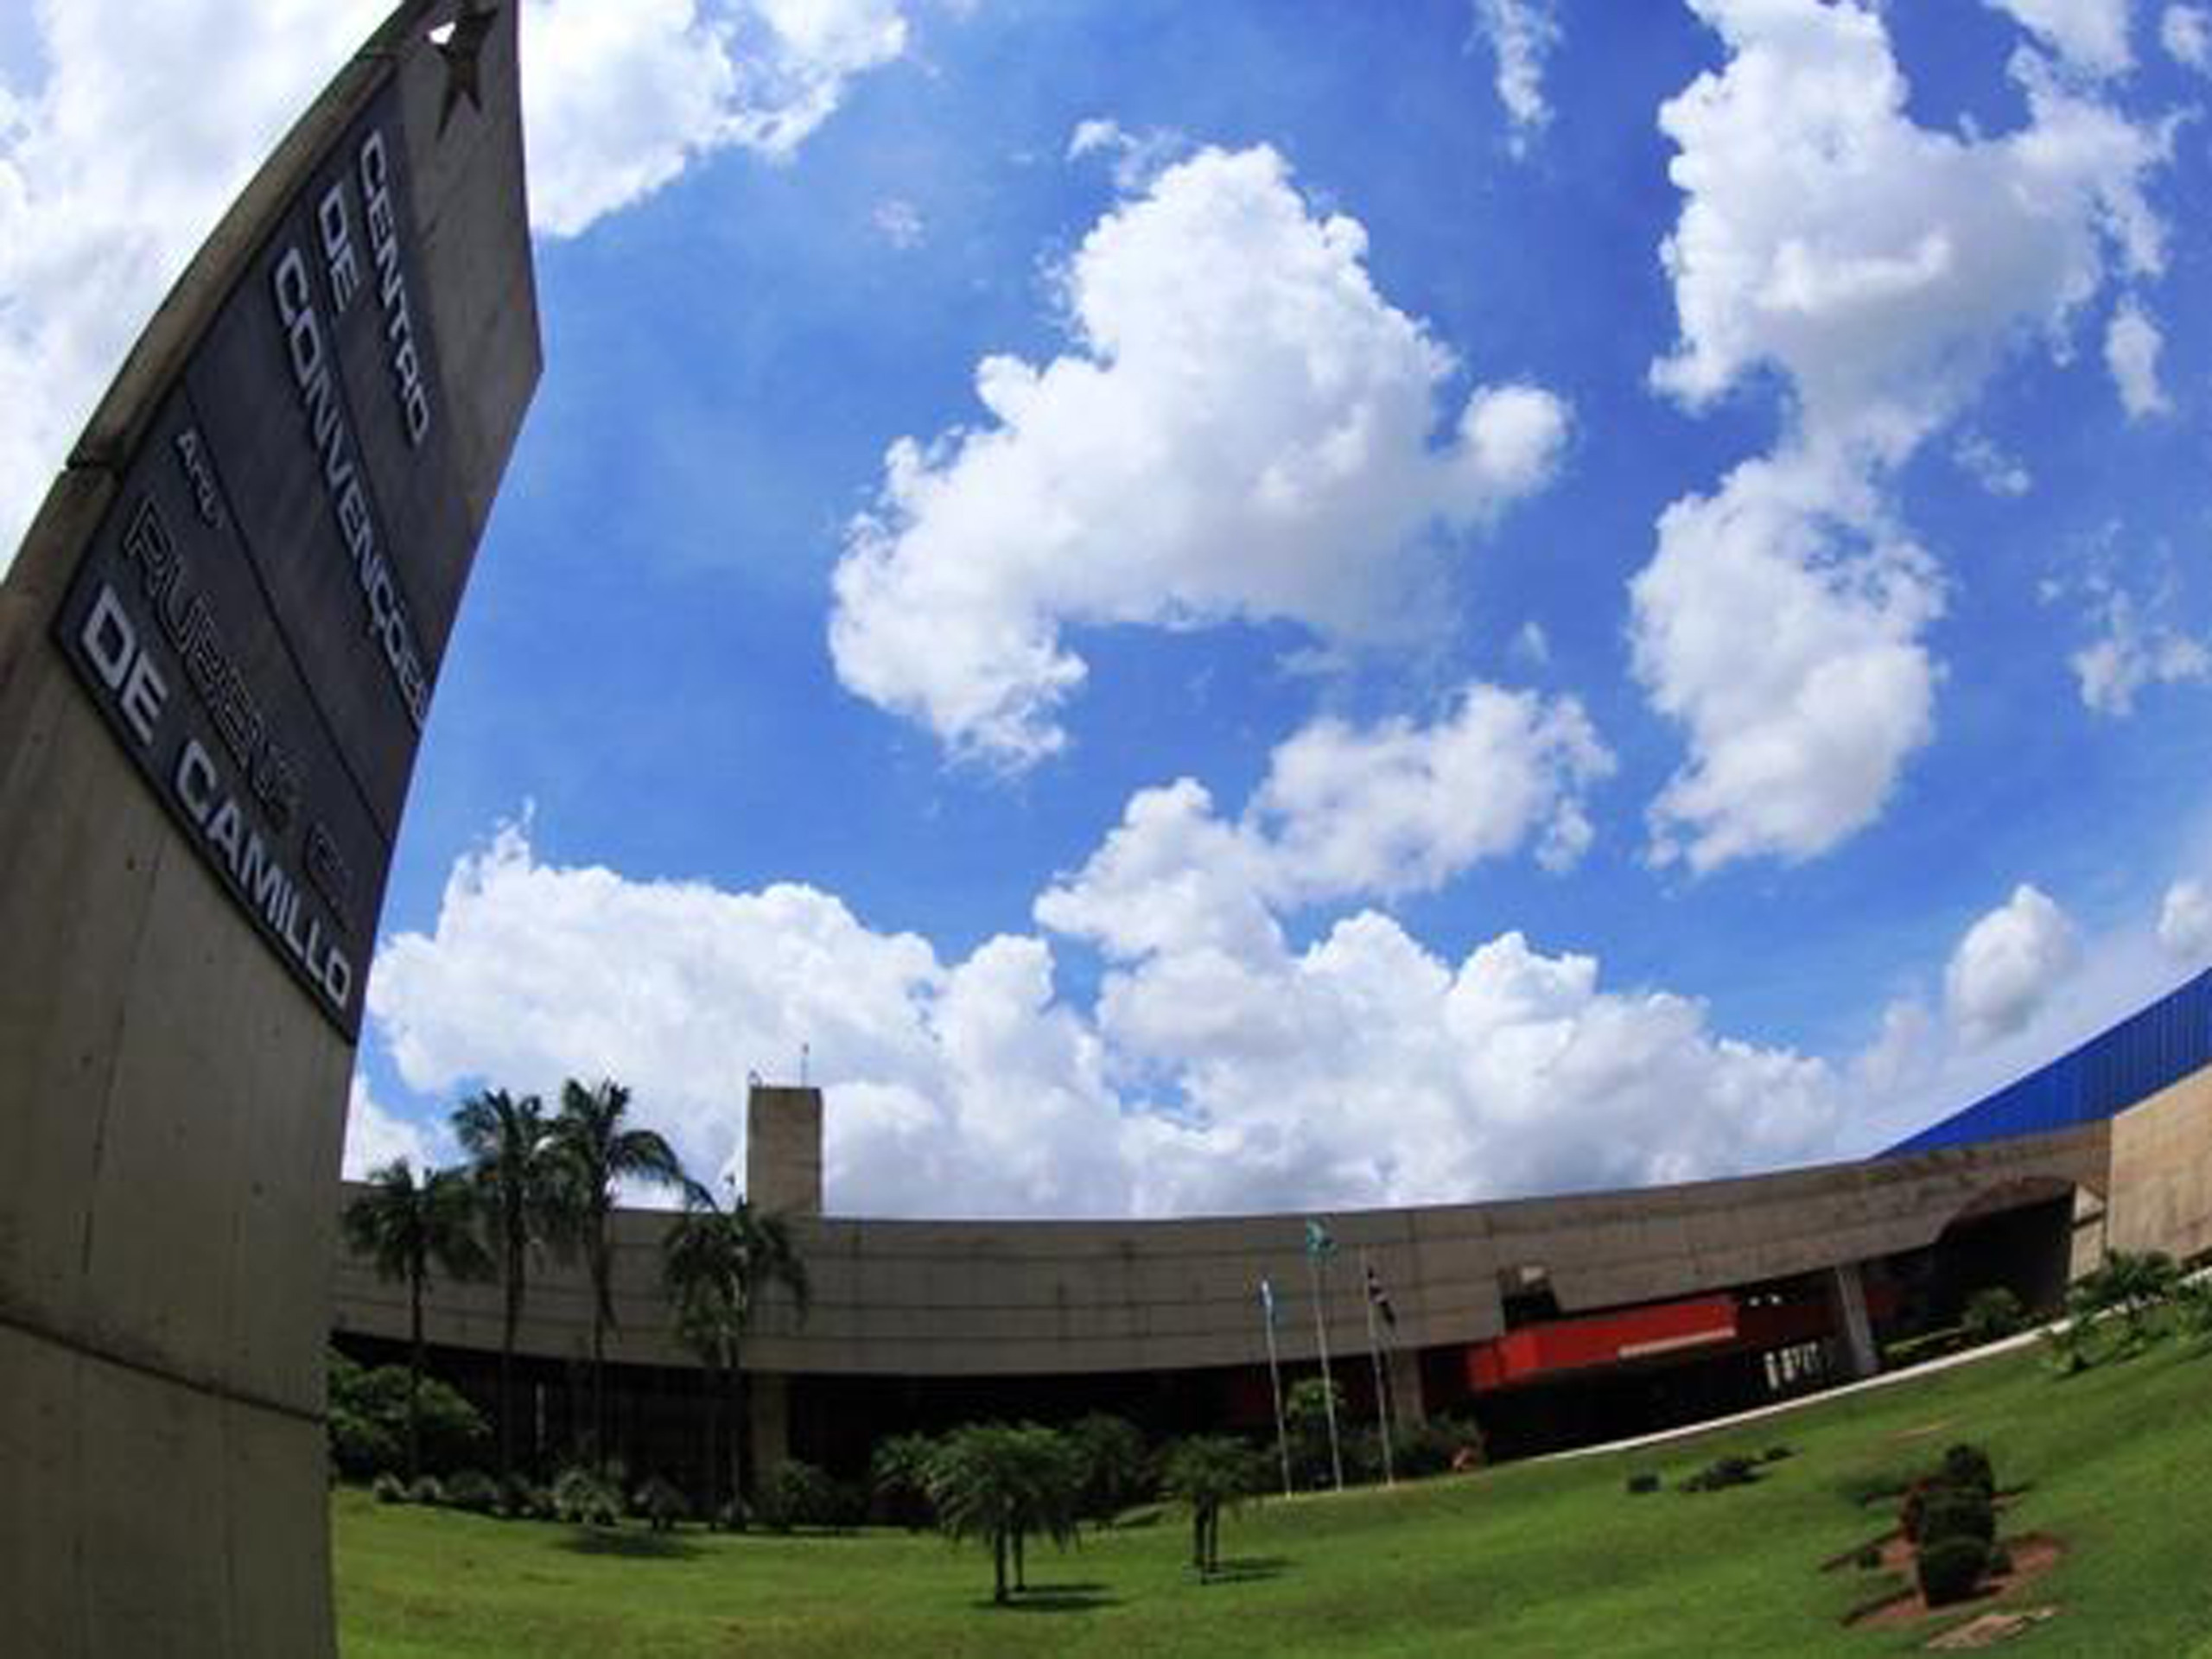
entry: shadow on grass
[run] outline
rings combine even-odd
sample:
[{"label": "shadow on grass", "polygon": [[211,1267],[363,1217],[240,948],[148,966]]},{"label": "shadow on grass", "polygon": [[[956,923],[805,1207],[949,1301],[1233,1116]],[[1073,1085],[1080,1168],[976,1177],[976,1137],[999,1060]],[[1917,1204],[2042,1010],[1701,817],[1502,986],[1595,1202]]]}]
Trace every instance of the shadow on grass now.
[{"label": "shadow on grass", "polygon": [[1289,1563],[1287,1558],[1278,1556],[1229,1558],[1221,1561],[1204,1581],[1217,1584],[1263,1581],[1280,1577]]},{"label": "shadow on grass", "polygon": [[1011,1601],[1000,1605],[987,1598],[976,1604],[980,1607],[995,1611],[1039,1613],[1067,1613],[1089,1611],[1121,1605],[1121,1599],[1109,1592],[1106,1585],[1084,1582],[1034,1585],[1026,1591],[1015,1592]]},{"label": "shadow on grass", "polygon": [[699,1547],[674,1534],[628,1529],[617,1530],[581,1527],[561,1542],[561,1548],[580,1554],[639,1560],[689,1560],[702,1554]]}]

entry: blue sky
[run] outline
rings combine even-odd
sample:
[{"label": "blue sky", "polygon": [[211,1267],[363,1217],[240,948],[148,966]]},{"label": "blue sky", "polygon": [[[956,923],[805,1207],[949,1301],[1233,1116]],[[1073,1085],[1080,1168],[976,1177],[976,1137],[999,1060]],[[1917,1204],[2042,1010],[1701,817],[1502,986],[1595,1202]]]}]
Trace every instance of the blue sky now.
[{"label": "blue sky", "polygon": [[[857,0],[625,11],[533,0],[524,17],[545,372],[444,667],[388,898],[348,1159],[442,1155],[442,1116],[468,1090],[613,1073],[702,1169],[738,1157],[747,1071],[828,1086],[832,1207],[906,1213],[1131,1213],[1422,1200],[1669,1179],[1859,1154],[1972,1098],[2201,967],[2212,949],[2205,272],[2212,15],[2110,0],[1871,8],[1778,0],[1673,5],[914,4]],[[207,19],[137,44],[74,7],[0,36],[0,393],[66,386],[0,435],[12,472],[53,465],[119,347],[260,150],[376,10],[307,18],[270,6],[265,85],[105,154],[75,137],[194,66]]]}]

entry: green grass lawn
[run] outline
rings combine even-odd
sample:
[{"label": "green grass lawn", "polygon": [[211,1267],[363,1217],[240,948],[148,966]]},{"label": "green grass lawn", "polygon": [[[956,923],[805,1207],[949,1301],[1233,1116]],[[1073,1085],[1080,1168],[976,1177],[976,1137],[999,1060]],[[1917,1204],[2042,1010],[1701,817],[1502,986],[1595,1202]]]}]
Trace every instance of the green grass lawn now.
[{"label": "green grass lawn", "polygon": [[[2056,1533],[2069,1548],[2059,1567],[1997,1605],[2058,1605],[2057,1617],[2001,1645],[2006,1654],[2212,1656],[2212,1356],[2173,1344],[2060,1381],[2023,1352],[1644,1452],[1506,1468],[1382,1491],[1268,1503],[1224,1522],[1224,1580],[1200,1586],[1185,1566],[1188,1527],[1178,1514],[1093,1535],[1069,1553],[1032,1551],[1029,1599],[1009,1611],[989,1606],[989,1559],[926,1535],[724,1536],[691,1529],[658,1541],[635,1524],[613,1535],[376,1503],[352,1491],[334,1500],[341,1649],[350,1658],[511,1654],[614,1658],[702,1655],[1282,1655],[1297,1653],[1699,1656],[1900,1653],[1972,1615],[1958,1612],[1906,1632],[1845,1630],[1840,1618],[1888,1586],[1883,1574],[1819,1565],[1885,1529],[1894,1506],[1860,1507],[1852,1497],[1885,1474],[1912,1472],[1961,1438],[1988,1446],[2002,1487],[2028,1487],[2005,1513],[2003,1531]],[[1779,1442],[1796,1450],[1755,1486],[1692,1496],[1674,1490],[1679,1478],[1724,1452],[1757,1452]],[[1648,1468],[1663,1475],[1667,1491],[1627,1497],[1624,1476]]]}]

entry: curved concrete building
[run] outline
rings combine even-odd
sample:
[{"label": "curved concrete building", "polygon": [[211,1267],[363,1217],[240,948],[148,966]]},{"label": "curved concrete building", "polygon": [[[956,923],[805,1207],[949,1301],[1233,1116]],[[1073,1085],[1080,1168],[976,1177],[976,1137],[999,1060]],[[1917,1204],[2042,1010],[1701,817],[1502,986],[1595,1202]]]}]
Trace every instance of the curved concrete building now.
[{"label": "curved concrete building", "polygon": [[[2212,1247],[2212,973],[2205,974],[2075,1051],[1889,1153],[1865,1161],[1633,1191],[1331,1215],[1338,1255],[1319,1284],[1321,1324],[1356,1414],[1372,1408],[1363,1260],[1391,1301],[1396,1321],[1385,1333],[1390,1389],[1400,1413],[1471,1412],[1505,1455],[1694,1420],[1874,1370],[1885,1344],[1951,1322],[1974,1290],[1998,1284],[2045,1308],[2107,1248],[2162,1249],[2183,1257]],[[790,1452],[852,1473],[879,1436],[999,1414],[1061,1418],[1100,1407],[1125,1412],[1157,1434],[1216,1425],[1263,1429],[1270,1410],[1259,1282],[1274,1284],[1286,1368],[1310,1372],[1319,1349],[1302,1214],[1122,1223],[888,1221],[823,1213],[820,1094],[760,1087],[749,1100],[748,1185],[755,1202],[792,1217],[814,1287],[804,1323],[782,1301],[765,1307],[746,1355],[763,1459]],[[675,1339],[658,1271],[666,1214],[620,1215],[611,1434],[632,1466],[684,1474],[703,1458],[703,1381]],[[557,1462],[581,1426],[589,1301],[578,1274],[551,1263],[531,1289],[522,1332],[540,1459]],[[441,1370],[489,1407],[500,1321],[497,1287],[438,1287],[428,1327]],[[349,1260],[335,1286],[339,1339],[369,1357],[388,1353],[406,1332],[404,1296]]]}]

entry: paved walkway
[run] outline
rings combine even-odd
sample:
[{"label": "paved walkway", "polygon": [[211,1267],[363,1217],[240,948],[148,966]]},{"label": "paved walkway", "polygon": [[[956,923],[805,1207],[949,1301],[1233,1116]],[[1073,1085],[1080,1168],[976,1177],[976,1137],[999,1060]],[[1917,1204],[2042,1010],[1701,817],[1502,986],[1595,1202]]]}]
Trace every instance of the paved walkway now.
[{"label": "paved walkway", "polygon": [[2057,1329],[2071,1322],[2063,1319],[2050,1326],[2035,1329],[1952,1355],[1728,1416],[1707,1420],[1669,1430],[1551,1453],[1533,1461],[1576,1459],[1653,1446],[1705,1434],[1730,1427],[1782,1416],[1848,1395],[1885,1388],[1961,1365],[1976,1363],[2034,1344],[2045,1329]]}]

